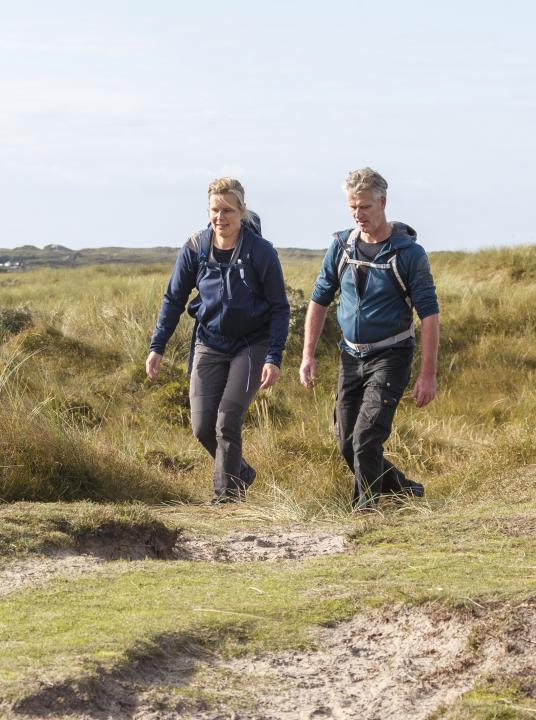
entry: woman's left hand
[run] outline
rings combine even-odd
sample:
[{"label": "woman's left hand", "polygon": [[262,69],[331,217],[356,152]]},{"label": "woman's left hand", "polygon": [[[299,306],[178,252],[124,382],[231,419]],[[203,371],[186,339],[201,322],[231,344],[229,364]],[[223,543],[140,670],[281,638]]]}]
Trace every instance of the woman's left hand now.
[{"label": "woman's left hand", "polygon": [[261,381],[260,389],[267,389],[274,385],[277,381],[279,377],[280,373],[280,368],[275,365],[270,363],[267,363],[263,365]]}]

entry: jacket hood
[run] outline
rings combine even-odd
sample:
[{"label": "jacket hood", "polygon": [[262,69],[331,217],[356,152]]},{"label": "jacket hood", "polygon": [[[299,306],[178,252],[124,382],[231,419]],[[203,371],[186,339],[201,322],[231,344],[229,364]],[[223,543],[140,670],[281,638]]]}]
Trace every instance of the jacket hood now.
[{"label": "jacket hood", "polygon": [[[396,221],[392,221],[393,230],[392,231],[390,244],[392,248],[401,248],[409,246],[416,242],[417,238],[417,233],[412,227],[402,222]],[[351,234],[356,232],[356,228],[352,228],[334,233],[334,237],[337,237],[345,243],[347,242]]]},{"label": "jacket hood", "polygon": [[392,223],[393,228],[391,236],[391,247],[402,248],[411,245],[417,241],[417,233],[412,227],[402,222],[394,221]]}]

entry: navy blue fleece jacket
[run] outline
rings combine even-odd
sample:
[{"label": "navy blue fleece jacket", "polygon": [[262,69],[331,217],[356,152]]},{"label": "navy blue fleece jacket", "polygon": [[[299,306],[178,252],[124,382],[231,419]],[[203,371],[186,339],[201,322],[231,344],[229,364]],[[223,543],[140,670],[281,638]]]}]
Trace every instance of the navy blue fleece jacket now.
[{"label": "navy blue fleece jacket", "polygon": [[[242,248],[230,276],[231,284],[221,280],[203,281],[203,271],[199,279],[199,296],[190,307],[197,320],[197,337],[203,344],[222,352],[234,354],[245,346],[268,340],[266,362],[280,366],[287,336],[290,312],[282,271],[277,252],[269,242],[243,225],[242,232]],[[208,228],[190,237],[180,251],[165,295],[150,346],[151,351],[163,354],[167,343],[173,333],[186,306],[188,299],[198,280],[200,246],[202,238],[212,231]],[[211,253],[208,270],[218,268]]]}]

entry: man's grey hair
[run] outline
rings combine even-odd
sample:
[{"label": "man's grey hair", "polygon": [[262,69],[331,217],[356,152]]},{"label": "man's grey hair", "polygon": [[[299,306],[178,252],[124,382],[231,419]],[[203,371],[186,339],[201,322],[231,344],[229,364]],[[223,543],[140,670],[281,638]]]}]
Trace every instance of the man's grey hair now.
[{"label": "man's grey hair", "polygon": [[375,198],[385,197],[387,193],[388,184],[386,180],[377,172],[368,167],[349,172],[343,185],[343,190],[348,193],[352,194],[356,194],[363,191],[370,191]]}]

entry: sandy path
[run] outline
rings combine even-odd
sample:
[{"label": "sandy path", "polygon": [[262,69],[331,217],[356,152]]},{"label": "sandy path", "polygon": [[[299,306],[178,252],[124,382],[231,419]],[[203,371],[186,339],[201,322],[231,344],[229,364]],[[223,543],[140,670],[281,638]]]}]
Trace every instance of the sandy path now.
[{"label": "sandy path", "polygon": [[73,577],[88,573],[98,572],[104,570],[107,563],[99,558],[85,555],[68,555],[55,557],[41,557],[22,560],[16,560],[6,564],[0,565],[0,597],[15,592],[21,591],[29,587],[39,587],[54,579],[61,577]]},{"label": "sandy path", "polygon": [[[198,562],[226,562],[279,561],[287,559],[302,559],[348,552],[351,546],[344,535],[312,534],[274,530],[267,533],[234,533],[224,538],[206,538],[183,533],[179,534],[171,555],[174,559]],[[105,559],[119,555],[143,559],[143,548],[138,545],[122,544],[119,551],[109,541],[103,542],[93,538],[89,545],[90,554],[66,554],[49,557],[37,557],[0,563],[0,596],[32,587],[39,587],[54,579],[74,577],[86,574],[105,574],[132,569],[133,565],[127,561],[110,562]]]},{"label": "sandy path", "polygon": [[[239,676],[244,687],[255,695],[256,708],[246,711],[229,711],[220,706],[210,710],[178,708],[174,711],[155,711],[146,693],[138,698],[138,708],[129,716],[134,720],[296,720],[409,720],[424,720],[442,705],[450,705],[476,684],[491,676],[497,683],[513,681],[525,686],[532,697],[536,696],[536,604],[525,603],[514,608],[504,608],[485,613],[479,618],[460,612],[448,612],[434,606],[416,607],[396,606],[389,611],[368,611],[334,629],[318,632],[319,649],[315,652],[293,652],[216,664],[219,670],[231,678]],[[474,646],[474,637],[482,637],[478,647]],[[505,626],[504,617],[510,618]]]},{"label": "sandy path", "polygon": [[352,545],[344,534],[312,533],[274,529],[268,532],[233,533],[223,538],[206,538],[190,536],[186,533],[180,535],[175,546],[175,553],[177,558],[186,560],[224,562],[278,561],[290,559],[302,560],[320,556],[339,554],[352,551]]},{"label": "sandy path", "polygon": [[[397,606],[386,609],[363,612],[339,627],[317,631],[317,650],[253,657],[226,662],[185,652],[184,645],[177,649],[172,643],[158,658],[141,658],[127,672],[104,671],[99,677],[39,686],[16,707],[2,706],[5,718],[75,718],[79,720],[180,720],[340,720],[424,720],[441,705],[449,705],[487,676],[493,676],[497,683],[513,681],[523,683],[529,695],[536,698],[536,601],[513,606],[470,612],[447,611],[437,606],[417,607]],[[290,532],[271,528],[269,532],[237,533],[218,539],[179,534],[173,552],[174,559],[208,562],[283,561],[352,551],[344,535],[308,534],[297,529]],[[73,578],[85,574],[113,574],[135,568],[136,561],[109,561],[89,554],[16,560],[0,566],[0,596],[39,586],[58,578]],[[204,678],[219,677],[225,691],[210,702],[188,699],[170,689],[195,686],[198,669]],[[249,703],[248,710],[228,709],[243,707],[246,696]],[[233,703],[232,687],[237,689]]]},{"label": "sandy path", "polygon": [[[496,683],[519,684],[530,697],[536,697],[535,647],[536,626],[536,602],[484,610],[478,617],[467,612],[450,612],[433,605],[422,607],[397,606],[363,613],[333,629],[324,629],[317,633],[318,651],[283,653],[224,662],[195,652],[190,654],[184,644],[174,645],[170,637],[162,654],[135,657],[128,667],[113,668],[96,676],[56,684],[44,683],[12,709],[3,705],[4,716],[10,720],[28,720],[37,718],[89,720],[290,720],[424,720],[442,705],[452,705],[462,694],[490,678]],[[189,691],[189,685],[211,692],[209,701]]]}]

